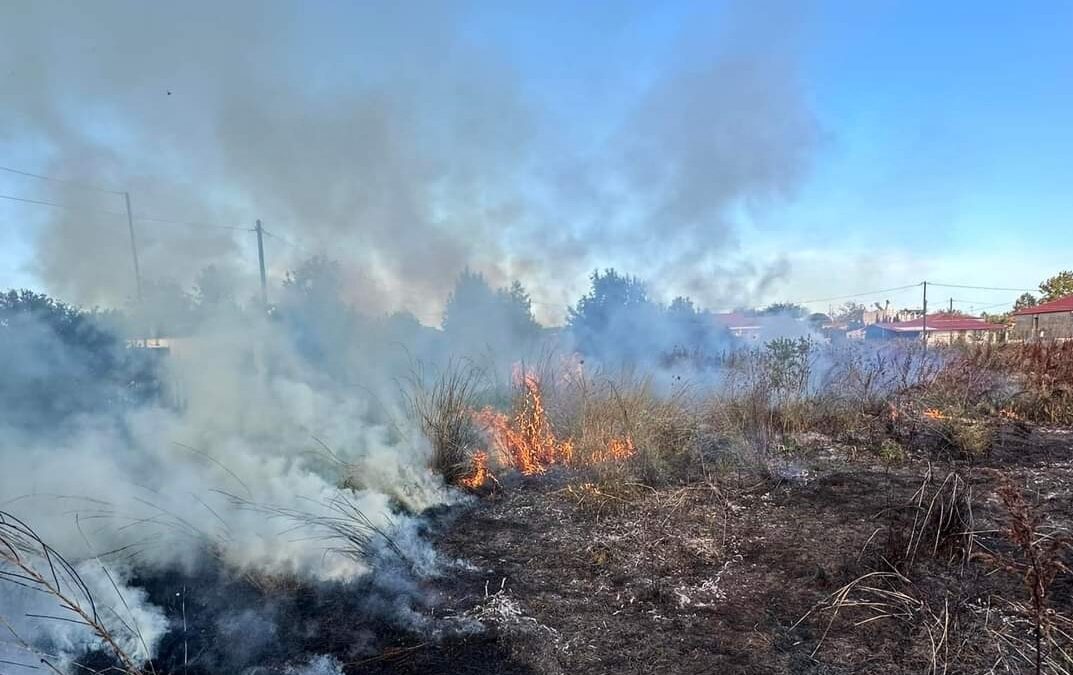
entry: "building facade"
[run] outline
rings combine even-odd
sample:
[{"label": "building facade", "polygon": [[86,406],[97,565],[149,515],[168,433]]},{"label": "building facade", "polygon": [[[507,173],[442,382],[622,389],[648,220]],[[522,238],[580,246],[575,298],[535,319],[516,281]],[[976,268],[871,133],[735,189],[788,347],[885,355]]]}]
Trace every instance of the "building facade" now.
[{"label": "building facade", "polygon": [[873,324],[864,328],[866,340],[884,340],[899,339],[922,340],[926,332],[929,344],[953,344],[957,343],[972,344],[999,343],[1005,340],[1007,327],[1002,324],[993,324],[979,318],[944,314],[938,314],[909,321]]},{"label": "building facade", "polygon": [[1010,331],[1010,339],[1018,341],[1061,341],[1073,339],[1073,294],[1050,302],[1016,311],[1012,316],[1014,324]]}]

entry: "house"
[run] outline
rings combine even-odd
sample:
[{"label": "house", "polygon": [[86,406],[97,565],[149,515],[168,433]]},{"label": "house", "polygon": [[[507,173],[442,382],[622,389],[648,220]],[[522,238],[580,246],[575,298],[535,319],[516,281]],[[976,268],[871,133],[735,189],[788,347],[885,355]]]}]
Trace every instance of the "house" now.
[{"label": "house", "polygon": [[763,315],[740,312],[714,313],[712,318],[716,324],[724,328],[737,338],[747,342],[765,343],[775,338],[788,337],[793,338],[809,336],[810,332],[809,325],[803,321],[783,315]]},{"label": "house", "polygon": [[1011,339],[1021,341],[1050,340],[1059,341],[1073,339],[1073,294],[1032,307],[1028,307],[1014,312],[1012,316],[1014,324],[1010,332]]},{"label": "house", "polygon": [[1006,326],[1002,324],[993,324],[979,318],[947,314],[935,314],[913,320],[887,323],[876,323],[865,327],[865,339],[872,340],[905,339],[921,340],[926,331],[928,343],[936,344],[967,343],[992,343],[1004,341]]},{"label": "house", "polygon": [[904,322],[922,318],[923,314],[920,310],[904,309],[897,310],[892,308],[888,299],[883,305],[875,303],[875,310],[861,310],[858,319],[864,326],[880,323]]}]

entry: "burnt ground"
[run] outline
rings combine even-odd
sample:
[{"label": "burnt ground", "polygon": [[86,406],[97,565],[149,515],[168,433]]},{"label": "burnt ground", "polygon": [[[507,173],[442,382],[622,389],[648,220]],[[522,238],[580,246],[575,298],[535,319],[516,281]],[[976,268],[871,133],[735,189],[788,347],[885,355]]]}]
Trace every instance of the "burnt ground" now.
[{"label": "burnt ground", "polygon": [[[1029,442],[995,449],[990,458],[973,464],[911,460],[890,468],[843,451],[817,449],[803,458],[810,475],[785,482],[757,472],[729,472],[701,483],[653,488],[638,485],[589,483],[581,476],[555,475],[517,481],[445,516],[434,528],[435,546],[446,557],[460,561],[454,570],[434,583],[439,616],[480,623],[485,629],[433,640],[403,638],[370,661],[350,664],[349,672],[467,673],[789,673],[1032,672],[1031,628],[1021,605],[1029,598],[1018,574],[1005,569],[998,558],[1017,553],[1001,532],[1006,512],[995,495],[999,468],[1037,504],[1049,525],[1073,526],[1073,434],[1035,431]],[[1051,589],[1051,607],[1073,616],[1073,581],[1061,574]],[[1049,649],[1045,672],[1071,667],[1055,649]],[[831,595],[856,580],[836,612]]]}]

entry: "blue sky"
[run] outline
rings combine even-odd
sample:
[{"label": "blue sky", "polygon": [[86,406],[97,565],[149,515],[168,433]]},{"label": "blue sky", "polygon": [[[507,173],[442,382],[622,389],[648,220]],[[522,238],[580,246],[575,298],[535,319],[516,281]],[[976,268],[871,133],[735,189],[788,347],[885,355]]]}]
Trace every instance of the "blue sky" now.
[{"label": "blue sky", "polygon": [[[631,122],[662,81],[706,63],[729,44],[749,57],[787,62],[791,87],[818,131],[803,167],[784,182],[734,193],[719,209],[719,228],[730,224],[726,240],[704,258],[676,256],[647,268],[645,250],[633,254],[595,245],[570,264],[568,282],[532,267],[554,264],[562,255],[531,256],[532,232],[556,229],[558,245],[596,236],[581,220],[603,211],[599,199],[586,200],[587,217],[556,193],[553,222],[501,227],[502,249],[472,261],[524,279],[535,297],[553,306],[576,295],[578,271],[611,263],[651,279],[661,293],[691,292],[697,282],[668,272],[687,264],[782,268],[778,282],[743,294],[751,302],[824,298],[930,280],[973,285],[1030,288],[1060,269],[1073,267],[1073,248],[1067,243],[1073,191],[1073,2],[894,2],[743,5],[677,2],[585,5],[564,3],[469,3],[443,10],[415,33],[434,42],[442,30],[467,49],[461,63],[478,63],[483,78],[509,80],[509,98],[482,90],[492,111],[479,125],[494,124],[502,100],[540,113],[517,118],[536,129],[526,157],[538,168],[495,190],[547,195],[547,147],[576,151],[584,165],[588,147],[609,163],[606,146],[617,143]],[[100,175],[92,161],[80,166],[55,159],[78,154],[63,147],[70,135],[52,135],[47,125],[0,124],[0,164],[112,184],[130,173],[160,172],[159,183],[181,182],[184,193],[220,191],[191,178],[182,142],[162,146],[172,165],[133,149],[139,136],[116,103],[116,91],[101,88],[79,102],[43,96],[41,105],[67,109],[63,117],[109,161],[110,175]],[[353,64],[362,77],[398,78],[409,50],[392,51],[396,31],[411,32],[404,12],[382,25],[345,5],[310,6],[300,26],[279,46],[294,76],[331,94],[334,58],[318,42],[339,45],[338,62]],[[0,286],[31,285],[61,292],[72,288],[35,264],[50,227],[45,207],[0,202]],[[428,117],[417,121],[424,130],[444,100],[466,113],[468,91],[456,100],[450,89],[422,98],[442,80],[465,90],[464,67],[442,78],[415,79]],[[0,194],[56,199],[57,192],[30,180],[0,173]],[[964,309],[1011,300],[1018,293],[964,290],[956,297]],[[489,134],[496,152],[508,155],[516,132],[510,111]],[[624,225],[641,247],[662,242],[664,222],[639,218],[641,232]],[[80,74],[69,58],[50,64],[45,67],[58,86]],[[24,30],[45,16],[10,11],[3,31]],[[172,215],[172,203],[134,192],[147,211]],[[297,226],[286,233],[301,243],[318,246],[317,234]],[[223,200],[244,220],[238,189]],[[483,125],[464,146],[480,153]],[[460,183],[479,194],[492,192],[477,179]],[[197,105],[184,112],[184,124],[199,124]],[[21,82],[25,59],[17,59],[9,77]],[[154,62],[170,70],[171,60],[150,61],[144,78],[152,81]],[[387,55],[382,63],[368,58],[370,43]],[[778,128],[782,117],[768,113],[761,123]],[[733,87],[713,100],[734,105]],[[914,289],[891,299],[900,304],[914,301]],[[415,69],[437,67],[415,56]],[[200,69],[191,81],[214,75]],[[704,116],[682,117],[703,125]],[[83,30],[75,20],[66,29]]]}]

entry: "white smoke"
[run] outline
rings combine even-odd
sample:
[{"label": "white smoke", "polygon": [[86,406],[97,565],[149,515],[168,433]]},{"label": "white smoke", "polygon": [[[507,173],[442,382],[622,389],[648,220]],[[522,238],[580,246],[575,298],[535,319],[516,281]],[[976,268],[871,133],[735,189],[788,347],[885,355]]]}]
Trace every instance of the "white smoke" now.
[{"label": "white smoke", "polygon": [[[66,665],[86,651],[106,648],[101,639],[90,627],[76,620],[72,613],[61,608],[54,596],[26,586],[7,584],[0,596],[3,618],[6,623],[5,639],[0,641],[0,661],[36,669],[42,657],[57,665]],[[168,622],[160,609],[148,603],[145,590],[127,585],[130,569],[106,565],[98,560],[86,560],[76,566],[76,571],[95,603],[94,607],[74,589],[68,589],[68,595],[90,614],[95,613],[104,627],[125,653],[131,655],[138,664],[150,658],[168,628]]]},{"label": "white smoke", "polygon": [[[376,566],[385,578],[374,583],[376,601],[368,609],[402,625],[419,620],[407,605],[416,593],[401,576],[435,574],[436,554],[417,532],[415,517],[425,508],[457,499],[428,468],[428,445],[386,393],[382,399],[368,389],[342,387],[297,355],[277,324],[261,318],[241,326],[227,320],[173,345],[164,386],[181,402],[178,407],[158,404],[125,408],[119,413],[82,414],[60,434],[11,427],[0,432],[0,508],[30,523],[39,537],[78,566],[94,595],[114,599],[115,590],[101,584],[97,555],[127,571],[116,576],[125,580],[132,568],[148,574],[177,567],[192,572],[205,565],[266,577],[288,577],[311,582],[345,582],[364,577]],[[93,644],[89,630],[67,622],[38,620],[29,624],[19,621],[32,643],[68,656]],[[162,611],[147,604],[144,591],[124,587],[124,600],[148,637],[136,653],[152,649],[165,628]],[[27,591],[13,584],[0,584],[0,608],[4,617],[60,613],[38,608],[47,597],[30,606]],[[357,534],[368,541],[356,547],[347,537]]]}]

